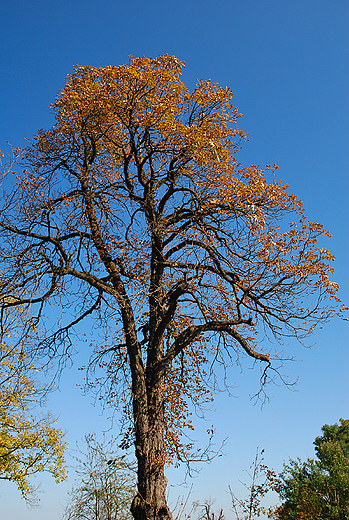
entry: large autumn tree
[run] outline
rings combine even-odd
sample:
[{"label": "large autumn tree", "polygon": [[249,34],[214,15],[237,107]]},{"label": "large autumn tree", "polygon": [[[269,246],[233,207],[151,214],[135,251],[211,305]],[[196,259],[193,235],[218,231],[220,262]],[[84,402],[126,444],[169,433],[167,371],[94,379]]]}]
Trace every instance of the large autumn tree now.
[{"label": "large autumn tree", "polygon": [[[73,332],[82,334],[92,325],[99,365],[106,370],[110,396],[132,417],[128,437],[134,443],[138,466],[138,493],[131,508],[135,519],[172,518],[166,503],[164,465],[175,457],[183,461],[191,446],[181,440],[181,431],[190,426],[188,402],[196,404],[211,398],[208,380],[225,373],[214,371],[214,362],[223,367],[243,354],[262,364],[264,379],[274,357],[264,337],[282,339],[291,335],[302,338],[335,312],[337,284],[329,280],[331,255],[317,245],[317,239],[329,233],[319,224],[307,221],[299,198],[287,192],[287,186],[274,179],[272,168],[242,167],[235,157],[244,133],[235,127],[240,114],[231,104],[232,92],[209,81],[200,81],[191,93],[180,80],[183,62],[166,54],[155,59],[137,58],[117,67],[76,67],[54,104],[56,123],[50,130],[37,132],[28,148],[22,151],[22,173],[17,173],[13,189],[4,194],[0,218],[1,242],[1,320],[15,319],[28,342],[51,355],[68,354]],[[286,215],[291,223],[279,225]],[[58,324],[53,323],[51,308]]]}]

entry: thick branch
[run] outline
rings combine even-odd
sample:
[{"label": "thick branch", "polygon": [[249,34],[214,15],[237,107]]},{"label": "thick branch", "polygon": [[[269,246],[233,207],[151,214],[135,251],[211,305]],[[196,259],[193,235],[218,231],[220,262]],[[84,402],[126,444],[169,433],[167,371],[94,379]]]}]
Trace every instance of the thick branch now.
[{"label": "thick branch", "polygon": [[220,322],[212,321],[201,325],[189,327],[178,336],[161,361],[158,365],[158,372],[163,373],[176,356],[190,344],[201,334],[205,332],[217,332],[226,333],[235,339],[242,347],[249,356],[261,361],[270,362],[270,358],[269,354],[265,354],[254,350],[242,336],[237,331],[233,329],[234,326],[243,324],[252,325],[252,319],[246,320]]}]

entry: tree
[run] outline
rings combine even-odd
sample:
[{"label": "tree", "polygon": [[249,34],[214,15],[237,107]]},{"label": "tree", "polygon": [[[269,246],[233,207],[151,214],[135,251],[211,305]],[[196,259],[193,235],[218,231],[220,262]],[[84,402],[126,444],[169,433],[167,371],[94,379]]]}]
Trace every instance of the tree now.
[{"label": "tree", "polygon": [[[212,507],[214,502],[214,501],[210,500],[206,500],[204,504],[194,503],[193,506],[193,510],[196,511],[198,510],[199,514],[197,517],[197,520],[225,520],[225,516],[223,512],[223,509],[221,509],[216,512],[215,513]],[[190,514],[188,516],[190,519]]]},{"label": "tree", "polygon": [[0,343],[0,479],[14,481],[26,500],[33,500],[35,490],[29,480],[32,475],[47,469],[58,483],[67,477],[64,465],[64,450],[67,444],[63,442],[64,435],[61,430],[53,427],[54,419],[49,415],[41,416],[32,408],[37,405],[44,390],[35,385],[34,375],[36,371],[34,366],[27,363],[25,353],[17,348],[6,343]]},{"label": "tree", "polygon": [[71,490],[69,504],[64,516],[65,520],[124,520],[131,519],[130,508],[135,492],[135,472],[131,470],[124,455],[120,456],[115,448],[116,439],[112,439],[108,442],[98,442],[94,434],[85,435],[86,453],[80,451],[83,457],[75,457],[79,464],[76,470],[78,477],[78,485]]},{"label": "tree", "polygon": [[[15,316],[18,328],[29,343],[36,344],[40,353],[68,356],[74,330],[81,338],[92,323],[97,364],[105,373],[104,397],[122,408],[131,420],[124,443],[134,442],[138,466],[138,492],[131,507],[135,519],[172,518],[166,502],[164,464],[191,457],[192,441],[184,442],[181,434],[191,428],[189,401],[196,406],[211,399],[222,369],[243,355],[263,364],[261,384],[267,382],[275,355],[258,343],[258,338],[303,337],[336,312],[338,285],[329,279],[333,257],[316,243],[318,238],[330,235],[320,224],[307,221],[300,199],[288,193],[287,186],[274,179],[274,168],[242,167],[234,157],[245,134],[236,127],[239,111],[231,105],[232,92],[209,81],[200,81],[191,93],[180,80],[183,62],[166,54],[154,59],[138,58],[118,67],[76,67],[53,105],[57,123],[48,131],[40,130],[28,148],[23,151],[23,171],[17,175],[14,189],[4,194],[0,220],[2,269],[0,286],[2,319],[10,319],[18,306],[27,312]],[[50,322],[48,308],[61,307],[62,318]],[[279,227],[281,219],[288,214],[292,223],[282,231]],[[215,363],[221,370],[215,373]]]},{"label": "tree", "polygon": [[317,459],[308,458],[304,463],[300,460],[291,460],[289,464],[284,466],[280,496],[284,501],[277,511],[276,518],[284,519],[325,520],[349,520],[349,420],[340,419],[340,424],[322,426],[323,435],[316,438],[314,443]]},{"label": "tree", "polygon": [[243,486],[248,490],[248,495],[246,499],[240,499],[235,495],[229,485],[229,489],[232,503],[232,508],[235,514],[236,520],[252,520],[259,517],[263,514],[270,513],[271,509],[267,509],[260,503],[265,496],[265,495],[271,491],[278,491],[280,486],[280,481],[275,472],[267,467],[263,462],[264,458],[263,456],[264,450],[259,451],[257,447],[255,458],[250,467],[251,472],[247,471],[247,473],[252,482],[248,485],[243,482]]}]

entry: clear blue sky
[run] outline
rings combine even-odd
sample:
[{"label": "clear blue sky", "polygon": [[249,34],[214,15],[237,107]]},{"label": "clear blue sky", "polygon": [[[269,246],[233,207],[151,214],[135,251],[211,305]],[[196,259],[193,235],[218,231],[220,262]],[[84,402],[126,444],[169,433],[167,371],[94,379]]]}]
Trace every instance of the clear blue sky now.
[{"label": "clear blue sky", "polygon": [[[1,50],[0,147],[6,152],[6,140],[15,146],[23,144],[37,129],[50,127],[53,121],[49,106],[74,64],[99,66],[123,64],[129,56],[173,54],[186,62],[184,81],[192,88],[198,78],[209,78],[233,89],[235,105],[246,115],[239,125],[250,135],[239,157],[244,164],[278,164],[280,176],[304,202],[309,219],[323,223],[334,235],[325,244],[337,257],[334,279],[340,283],[343,302],[349,304],[348,275],[348,121],[349,5],[347,0],[222,0],[216,3],[206,0],[149,1],[93,0],[27,1],[15,0],[1,4]],[[193,480],[192,500],[216,499],[217,508],[223,506],[229,520],[228,485],[239,492],[238,479],[244,478],[242,470],[248,468],[257,446],[265,449],[265,462],[278,471],[289,457],[304,457],[313,455],[312,441],[324,423],[335,423],[340,417],[349,418],[348,403],[348,323],[332,320],[309,341],[310,350],[293,343],[284,348],[302,362],[289,362],[284,368],[291,380],[299,377],[295,393],[284,387],[269,387],[272,400],[261,409],[250,402],[249,395],[257,391],[259,372],[246,367],[231,375],[237,386],[234,399],[220,394],[208,422],[216,425],[217,443],[228,436],[224,456],[203,467],[199,476]],[[91,405],[92,398],[82,396],[76,385],[83,376],[74,369],[63,374],[60,391],[50,396],[50,409],[59,417],[59,425],[68,431],[67,438],[72,447],[85,433],[108,428],[108,414]],[[42,477],[41,508],[31,511],[26,508],[14,484],[0,482],[0,519],[5,520],[59,520],[69,484],[56,485],[48,478]],[[180,472],[172,469],[168,472],[171,486],[180,482]],[[185,488],[173,486],[170,493],[173,498],[186,492]],[[199,440],[208,425],[199,423],[196,436]]]}]

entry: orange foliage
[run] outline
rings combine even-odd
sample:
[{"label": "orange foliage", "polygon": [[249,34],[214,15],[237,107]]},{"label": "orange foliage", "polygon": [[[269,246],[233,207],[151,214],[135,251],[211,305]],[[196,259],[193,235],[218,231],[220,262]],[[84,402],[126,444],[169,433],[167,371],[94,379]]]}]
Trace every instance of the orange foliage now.
[{"label": "orange foliage", "polygon": [[[309,222],[300,199],[288,192],[288,186],[275,179],[276,165],[243,167],[235,157],[246,134],[235,126],[241,114],[231,105],[232,92],[210,81],[200,81],[191,93],[181,80],[183,62],[167,54],[154,59],[143,57],[117,67],[76,67],[53,105],[57,122],[49,131],[40,131],[33,139],[32,145],[23,152],[27,170],[18,176],[15,192],[8,197],[0,223],[5,245],[3,272],[11,273],[1,285],[2,305],[6,312],[17,306],[39,306],[38,319],[44,316],[43,308],[51,302],[64,306],[75,304],[77,317],[44,340],[44,347],[69,343],[69,331],[88,316],[100,318],[99,325],[107,337],[97,347],[100,365],[109,373],[108,400],[124,404],[133,399],[134,436],[141,440],[153,428],[157,409],[167,442],[165,458],[154,450],[151,460],[171,461],[175,455],[183,460],[191,448],[180,440],[184,427],[191,428],[188,399],[196,405],[210,401],[216,382],[211,363],[223,366],[244,354],[270,366],[276,354],[261,348],[257,340],[264,333],[280,340],[288,336],[304,338],[319,322],[345,310],[338,307],[338,285],[331,280],[333,256],[321,245],[328,232],[321,224]],[[142,409],[148,418],[137,417]]]}]

